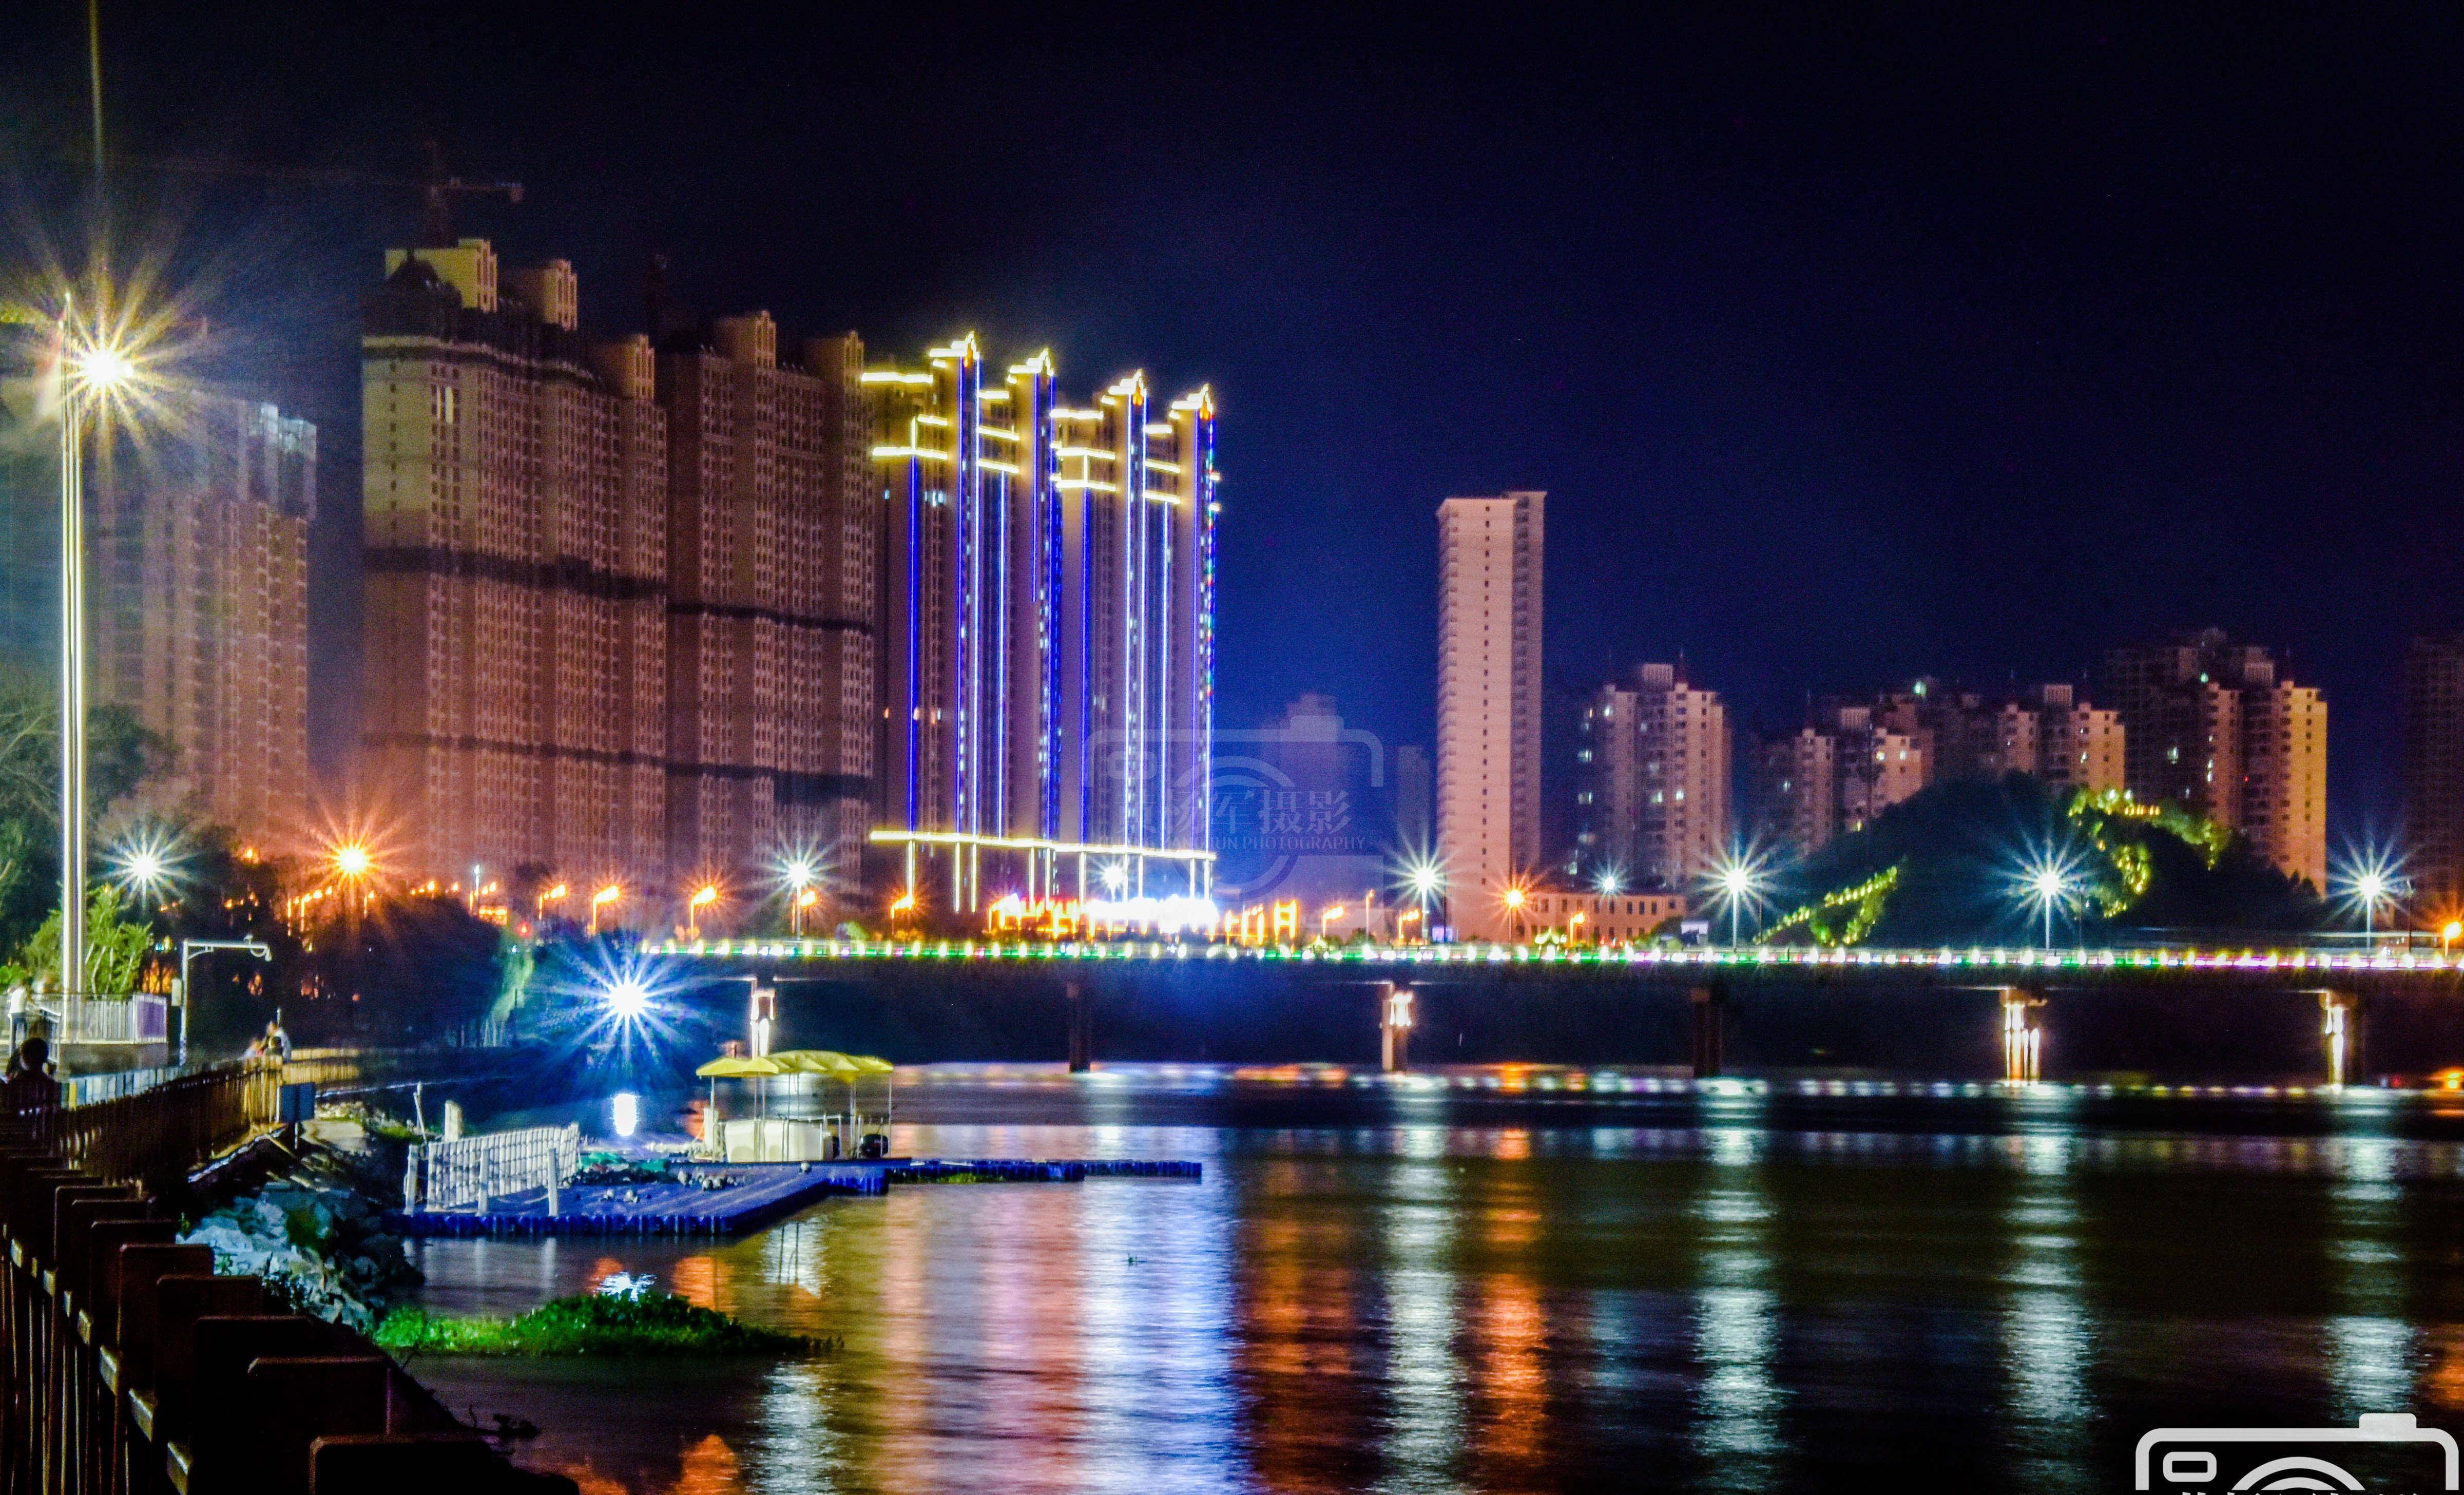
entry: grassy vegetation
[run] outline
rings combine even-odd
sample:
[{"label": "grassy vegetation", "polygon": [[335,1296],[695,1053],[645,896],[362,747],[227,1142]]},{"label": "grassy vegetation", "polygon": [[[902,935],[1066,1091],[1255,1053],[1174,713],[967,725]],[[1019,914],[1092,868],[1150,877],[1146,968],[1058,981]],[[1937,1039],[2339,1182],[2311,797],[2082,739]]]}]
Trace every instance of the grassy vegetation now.
[{"label": "grassy vegetation", "polygon": [[640,1356],[792,1352],[812,1348],[806,1339],[755,1328],[665,1293],[647,1293],[638,1297],[584,1296],[558,1299],[512,1320],[438,1315],[417,1308],[399,1308],[385,1317],[376,1331],[376,1342],[392,1352],[493,1355],[570,1355]]}]

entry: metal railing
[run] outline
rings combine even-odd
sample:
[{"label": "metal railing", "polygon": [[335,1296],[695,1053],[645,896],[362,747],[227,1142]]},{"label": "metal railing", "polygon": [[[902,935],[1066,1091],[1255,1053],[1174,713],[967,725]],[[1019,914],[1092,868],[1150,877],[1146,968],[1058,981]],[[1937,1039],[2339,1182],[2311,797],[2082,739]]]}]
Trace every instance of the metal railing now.
[{"label": "metal railing", "polygon": [[186,1075],[141,1091],[85,1105],[26,1109],[15,1118],[77,1167],[107,1182],[167,1180],[248,1140],[256,1131],[275,1124],[283,1071],[277,1064],[247,1060]]},{"label": "metal railing", "polygon": [[26,1014],[39,1013],[46,1022],[52,1044],[162,1044],[167,1042],[168,999],[156,994],[137,993],[123,998],[58,996],[33,1000]]},{"label": "metal railing", "polygon": [[557,1214],[559,1191],[580,1166],[580,1130],[577,1124],[558,1128],[534,1128],[468,1136],[449,1141],[416,1145],[410,1148],[404,1181],[405,1212],[472,1208],[486,1214],[492,1199],[542,1188],[549,1192],[549,1214]]}]

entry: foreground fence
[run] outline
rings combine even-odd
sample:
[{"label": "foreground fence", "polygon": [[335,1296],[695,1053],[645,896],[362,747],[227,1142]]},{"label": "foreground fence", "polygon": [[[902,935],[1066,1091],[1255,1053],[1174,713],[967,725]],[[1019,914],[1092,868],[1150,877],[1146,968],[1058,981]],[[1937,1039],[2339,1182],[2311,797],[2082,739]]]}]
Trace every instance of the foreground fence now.
[{"label": "foreground fence", "polygon": [[28,1110],[9,1119],[27,1139],[59,1156],[68,1165],[105,1183],[165,1183],[240,1143],[276,1120],[282,1070],[268,1062],[240,1062],[182,1076],[141,1091],[81,1106]]},{"label": "foreground fence", "polygon": [[538,1189],[549,1190],[549,1214],[557,1214],[556,1192],[575,1175],[580,1159],[580,1131],[577,1124],[559,1128],[533,1128],[470,1136],[410,1147],[404,1183],[404,1206],[407,1213],[471,1208],[485,1214],[492,1199]]},{"label": "foreground fence", "polygon": [[282,1068],[261,1063],[223,1066],[96,1105],[0,1116],[0,1324],[5,1324],[6,1396],[0,1396],[0,1495],[201,1495],[238,1490],[284,1495],[577,1495],[572,1481],[517,1471],[363,1335],[286,1309],[278,1290],[256,1277],[217,1274],[208,1246],[179,1244],[173,1206],[144,1183],[179,1176],[274,1120]]}]

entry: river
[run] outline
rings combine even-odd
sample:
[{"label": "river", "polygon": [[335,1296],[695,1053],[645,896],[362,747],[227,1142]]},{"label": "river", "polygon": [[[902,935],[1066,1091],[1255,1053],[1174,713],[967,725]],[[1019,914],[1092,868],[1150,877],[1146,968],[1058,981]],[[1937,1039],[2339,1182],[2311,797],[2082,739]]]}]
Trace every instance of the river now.
[{"label": "river", "polygon": [[1869,1485],[1879,1472],[1925,1488],[2065,1491],[2127,1487],[2132,1444],[2155,1425],[2318,1424],[2396,1410],[2453,1425],[2464,1391],[2464,1096],[2241,1090],[2131,1092],[1837,1080],[1692,1085],[1658,1074],[1480,1069],[1398,1085],[1334,1069],[1249,1070],[1122,1066],[1077,1078],[1041,1066],[935,1066],[901,1073],[896,1150],[917,1156],[1193,1157],[1204,1180],[899,1187],[885,1198],[835,1199],[738,1242],[434,1242],[417,1248],[432,1308],[510,1313],[624,1270],[750,1321],[834,1341],[832,1352],[784,1362],[515,1362],[421,1358],[413,1370],[457,1408],[521,1414],[543,1428],[518,1457],[575,1477],[586,1495],[750,1491],[1807,1489]]}]

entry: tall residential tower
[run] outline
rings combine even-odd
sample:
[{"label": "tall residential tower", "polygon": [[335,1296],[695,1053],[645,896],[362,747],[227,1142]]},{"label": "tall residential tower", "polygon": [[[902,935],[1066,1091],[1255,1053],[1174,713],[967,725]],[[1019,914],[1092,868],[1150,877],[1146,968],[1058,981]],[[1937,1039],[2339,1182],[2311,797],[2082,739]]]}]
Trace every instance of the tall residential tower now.
[{"label": "tall residential tower", "polygon": [[974,912],[998,890],[1129,895],[1203,894],[1208,890],[1216,496],[1215,406],[1204,388],[1160,407],[1133,373],[1083,407],[1063,404],[1048,353],[994,370],[972,335],[929,351],[921,367],[868,369],[880,492],[880,809],[873,840],[899,855],[904,885],[935,905]]},{"label": "tall residential tower", "polygon": [[1541,857],[1542,585],[1545,494],[1518,492],[1486,497],[1450,497],[1440,507],[1440,572],[1437,779],[1438,852],[1446,865],[1449,916],[1466,937],[1503,937],[1514,923],[1505,899]]}]

